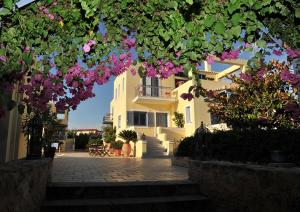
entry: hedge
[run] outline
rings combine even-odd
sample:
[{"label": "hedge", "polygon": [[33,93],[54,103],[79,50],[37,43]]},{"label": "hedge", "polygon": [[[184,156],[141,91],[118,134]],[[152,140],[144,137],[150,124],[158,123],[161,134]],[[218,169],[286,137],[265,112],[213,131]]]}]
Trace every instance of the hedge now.
[{"label": "hedge", "polygon": [[[220,131],[213,133],[206,132],[202,134],[196,134],[192,139],[190,138],[183,143],[179,145],[175,156],[185,156],[196,157],[202,160],[217,160],[237,162],[251,162],[261,164],[271,163],[271,152],[278,150],[283,152],[287,155],[288,161],[300,165],[300,130],[283,129],[277,130],[266,130],[259,129],[255,130],[246,130]],[[191,151],[190,148],[194,148],[195,151]]]}]

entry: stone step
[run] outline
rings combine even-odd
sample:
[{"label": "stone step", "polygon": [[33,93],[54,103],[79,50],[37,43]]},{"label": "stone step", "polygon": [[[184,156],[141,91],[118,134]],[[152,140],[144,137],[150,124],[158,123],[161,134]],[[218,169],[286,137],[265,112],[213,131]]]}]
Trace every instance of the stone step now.
[{"label": "stone step", "polygon": [[181,212],[194,212],[203,212],[208,211],[208,202],[206,197],[199,195],[187,195],[183,196],[147,197],[123,198],[101,199],[84,199],[62,200],[55,200],[45,201],[41,208],[41,212],[61,212],[84,212],[82,211],[94,212],[98,211],[105,212],[147,212],[172,212],[176,211]]},{"label": "stone step", "polygon": [[140,197],[163,196],[192,195],[199,194],[199,189],[197,184],[187,181],[156,181],[154,182],[137,182],[115,183],[52,183],[47,186],[46,199],[49,200],[77,199],[98,199],[119,198]]}]

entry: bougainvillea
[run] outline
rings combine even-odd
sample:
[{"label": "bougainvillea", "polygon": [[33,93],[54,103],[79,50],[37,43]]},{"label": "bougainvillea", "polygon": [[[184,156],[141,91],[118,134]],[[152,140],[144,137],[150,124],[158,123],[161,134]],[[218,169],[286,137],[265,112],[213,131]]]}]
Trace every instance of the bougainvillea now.
[{"label": "bougainvillea", "polygon": [[[140,69],[137,67],[139,74],[164,78],[176,73],[196,69],[197,64],[208,57],[209,63],[213,63],[209,55],[214,55],[224,59],[233,59],[238,57],[240,51],[247,50],[251,51],[255,45],[259,48],[254,59],[258,59],[269,53],[276,55],[286,52],[291,60],[299,57],[299,11],[300,3],[296,1],[268,0],[263,1],[257,0],[202,1],[190,0],[181,1],[177,0],[173,1],[152,0],[150,1],[112,0],[103,1],[93,0],[40,0],[32,3],[21,9],[14,9],[14,1],[4,1],[0,16],[1,25],[0,48],[0,74],[1,84],[6,76],[15,76],[13,72],[30,73],[33,82],[32,89],[38,93],[25,98],[25,103],[35,105],[30,101],[35,99],[34,95],[41,95],[42,100],[51,99],[57,101],[58,107],[64,105],[68,108],[76,108],[77,103],[84,100],[83,96],[91,97],[93,83],[104,84],[111,75],[117,75],[123,72],[133,61],[132,57],[122,51],[134,48],[137,52]],[[78,57],[84,62],[87,68],[80,67],[80,71],[75,71],[74,75],[69,73],[78,62]],[[61,72],[60,76],[52,73],[54,67]],[[9,103],[1,95],[0,104]],[[239,48],[235,47],[237,42],[246,44]],[[70,78],[69,85],[65,84],[65,77]],[[116,49],[120,50],[118,54],[110,55]],[[63,86],[64,96],[60,96],[61,92],[60,87]],[[25,91],[29,89],[31,82],[26,86],[25,80]],[[12,84],[21,80],[17,79],[11,80]],[[51,83],[55,88],[47,88]],[[132,73],[136,73],[135,69],[130,69]],[[105,29],[101,28],[101,24],[105,25]],[[280,24],[284,29],[278,29]],[[147,57],[144,52],[150,52]]]},{"label": "bougainvillea", "polygon": [[239,77],[235,76],[231,77],[233,82],[232,87],[227,90],[213,91],[205,91],[206,100],[209,103],[210,111],[235,128],[255,128],[259,127],[280,128],[282,127],[293,128],[300,126],[300,107],[296,97],[300,83],[300,77],[293,73],[289,72],[289,68],[286,64],[272,61],[268,64],[262,64],[259,69],[249,69],[247,73],[242,73]]}]

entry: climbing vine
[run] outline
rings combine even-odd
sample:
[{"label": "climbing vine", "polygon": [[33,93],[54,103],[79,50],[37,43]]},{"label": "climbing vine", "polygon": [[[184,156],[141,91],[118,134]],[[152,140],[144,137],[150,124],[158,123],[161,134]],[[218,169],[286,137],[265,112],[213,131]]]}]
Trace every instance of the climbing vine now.
[{"label": "climbing vine", "polygon": [[[300,17],[300,2],[291,0],[180,0],[143,0],[139,1],[129,0],[48,0],[36,1],[22,8],[15,8],[15,0],[4,0],[0,5],[1,9],[0,14],[1,29],[0,36],[0,105],[10,104],[6,97],[9,92],[2,92],[16,82],[21,82],[20,91],[26,94],[20,108],[25,104],[33,108],[40,109],[44,102],[52,100],[62,109],[75,108],[80,102],[94,95],[92,91],[94,83],[103,84],[113,75],[118,75],[137,62],[142,62],[138,70],[131,69],[132,74],[137,72],[141,75],[156,76],[164,78],[182,71],[187,72],[191,70],[195,72],[197,66],[201,61],[206,60],[213,62],[212,57],[216,56],[222,59],[233,59],[238,57],[241,51],[251,51],[256,47],[256,54],[251,65],[258,65],[255,61],[260,60],[266,55],[279,55],[286,52],[291,60],[300,57],[299,25]],[[136,50],[138,56],[136,60],[131,53],[132,48]],[[41,98],[43,103],[36,103]]]}]

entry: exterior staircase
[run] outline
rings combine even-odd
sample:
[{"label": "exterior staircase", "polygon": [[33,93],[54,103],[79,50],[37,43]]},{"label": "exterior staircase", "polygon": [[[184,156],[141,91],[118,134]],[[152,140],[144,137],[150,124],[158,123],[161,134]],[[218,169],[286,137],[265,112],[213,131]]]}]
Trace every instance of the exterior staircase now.
[{"label": "exterior staircase", "polygon": [[165,150],[160,140],[155,137],[146,136],[147,146],[147,152],[144,156],[143,154],[143,158],[169,158],[169,156],[167,155]]},{"label": "exterior staircase", "polygon": [[187,181],[157,181],[155,182],[137,182],[115,183],[61,183],[49,184],[47,188],[46,199],[41,207],[41,212],[94,212],[98,211],[105,212],[140,212],[166,212],[170,211],[187,212],[185,211],[194,212],[208,212],[208,202],[207,198],[199,193],[199,189],[197,184]]}]

